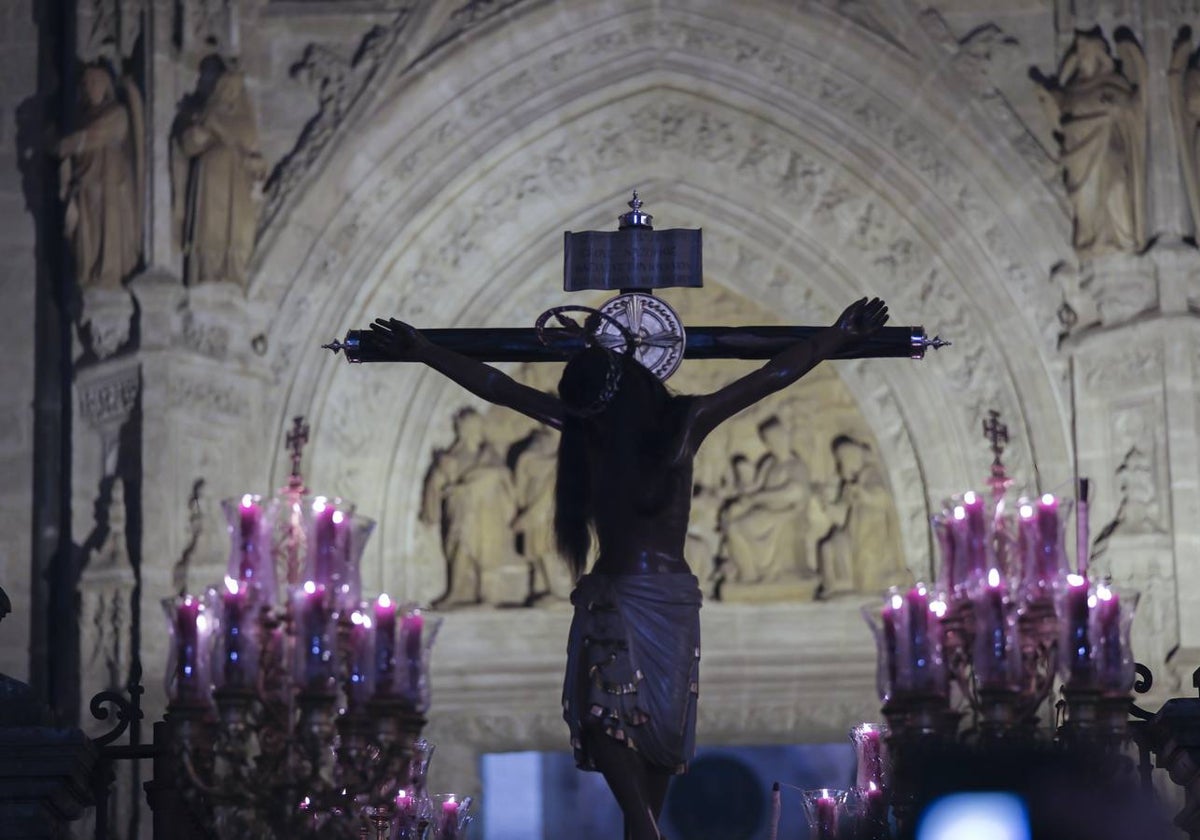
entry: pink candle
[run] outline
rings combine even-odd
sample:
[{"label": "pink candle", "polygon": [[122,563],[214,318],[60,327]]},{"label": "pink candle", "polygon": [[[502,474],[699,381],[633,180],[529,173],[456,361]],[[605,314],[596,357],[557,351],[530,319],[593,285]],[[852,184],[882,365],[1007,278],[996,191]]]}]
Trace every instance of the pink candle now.
[{"label": "pink candle", "polygon": [[383,593],[379,597],[375,606],[375,665],[376,693],[388,695],[396,691],[395,680],[396,672],[395,668],[396,622],[396,607],[387,594]]},{"label": "pink candle", "polygon": [[459,802],[452,796],[442,802],[441,826],[442,832],[441,837],[445,840],[455,840],[458,836],[458,824]]},{"label": "pink candle", "polygon": [[833,797],[822,796],[817,799],[815,805],[815,823],[813,835],[816,840],[836,840],[837,834],[837,802]]},{"label": "pink candle", "polygon": [[856,787],[862,792],[873,788],[882,789],[884,782],[884,768],[882,734],[880,727],[874,724],[862,724],[852,729],[852,736],[856,749],[857,768],[856,775]]},{"label": "pink candle", "polygon": [[404,615],[401,625],[401,634],[405,655],[407,684],[406,688],[410,699],[415,703],[420,702],[420,684],[423,664],[422,659],[422,637],[424,620],[419,610],[413,609]]},{"label": "pink candle", "polygon": [[253,630],[243,625],[248,619],[247,612],[248,580],[235,580],[227,576],[225,580],[226,589],[223,593],[223,620],[221,629],[224,645],[224,659],[222,665],[223,684],[228,687],[235,688],[245,687],[247,683],[247,663],[248,645],[247,632]]}]

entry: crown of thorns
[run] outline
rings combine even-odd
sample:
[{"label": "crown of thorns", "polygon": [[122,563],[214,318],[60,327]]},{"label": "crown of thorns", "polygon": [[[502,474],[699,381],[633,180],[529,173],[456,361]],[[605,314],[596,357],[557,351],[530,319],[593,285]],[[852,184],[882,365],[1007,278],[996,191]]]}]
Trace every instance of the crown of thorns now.
[{"label": "crown of thorns", "polygon": [[[537,319],[535,327],[540,342],[548,347],[581,339],[586,347],[598,347],[606,351],[605,355],[607,366],[604,384],[596,398],[584,407],[567,406],[567,410],[575,416],[588,417],[598,414],[606,407],[618,390],[622,374],[621,360],[615,348],[623,345],[622,355],[630,356],[635,348],[634,336],[627,327],[608,314],[594,308],[581,306],[560,306],[546,310]],[[605,322],[613,326],[621,336],[619,341],[611,335],[606,336],[599,331]],[[581,323],[566,314],[570,312],[584,312],[588,315]],[[557,322],[557,327],[547,327],[551,319]]]}]

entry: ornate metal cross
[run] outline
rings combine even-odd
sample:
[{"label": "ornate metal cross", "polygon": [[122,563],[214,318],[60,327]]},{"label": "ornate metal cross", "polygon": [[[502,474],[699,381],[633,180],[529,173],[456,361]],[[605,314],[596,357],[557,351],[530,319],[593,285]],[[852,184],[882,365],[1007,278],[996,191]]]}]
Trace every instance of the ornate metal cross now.
[{"label": "ornate metal cross", "polygon": [[303,481],[300,471],[300,466],[305,445],[309,441],[310,427],[305,421],[303,416],[295,416],[293,420],[293,425],[286,435],[286,446],[290,453],[291,463],[291,473],[289,477],[289,489],[295,490],[303,488]]},{"label": "ornate metal cross", "polygon": [[1002,456],[1009,438],[1007,425],[1001,422],[999,411],[992,409],[988,411],[988,416],[983,422],[983,434],[990,444],[994,458],[991,467],[991,475],[988,481],[998,499],[1003,494],[1010,482],[1002,461]]},{"label": "ornate metal cross", "polygon": [[[673,373],[682,359],[768,359],[824,327],[794,326],[688,327],[686,331],[672,308],[652,293],[658,287],[701,287],[701,230],[678,229],[655,231],[635,190],[627,213],[620,215],[618,231],[564,233],[564,291],[603,290],[620,292],[584,323],[599,342],[617,349],[632,340],[635,356],[663,380]],[[537,362],[566,360],[585,346],[584,329],[564,314],[571,310],[595,310],[568,305],[548,311],[534,328],[482,328],[420,329],[431,342],[477,360],[495,362]],[[927,349],[949,345],[939,337],[929,338],[923,327],[886,327],[834,358],[923,358]],[[349,362],[400,361],[373,340],[372,331],[350,329],[345,338],[322,346],[334,352],[344,351]],[[563,326],[546,327],[551,316]]]}]

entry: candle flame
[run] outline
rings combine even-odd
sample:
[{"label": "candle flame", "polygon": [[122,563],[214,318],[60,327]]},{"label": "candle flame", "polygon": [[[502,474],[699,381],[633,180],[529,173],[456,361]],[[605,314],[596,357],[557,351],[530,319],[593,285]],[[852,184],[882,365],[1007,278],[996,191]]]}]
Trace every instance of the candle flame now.
[{"label": "candle flame", "polygon": [[966,516],[965,508],[961,505],[954,507],[953,513],[955,520],[964,520]]},{"label": "candle flame", "polygon": [[314,499],[312,506],[313,513],[323,513],[327,506],[327,499],[323,496],[319,496]]},{"label": "candle flame", "polygon": [[977,495],[972,491],[968,491],[963,495],[963,500],[966,505],[975,505],[977,501]]},{"label": "candle flame", "polygon": [[1022,519],[1032,519],[1034,515],[1034,507],[1030,504],[1026,503],[1021,505],[1019,508],[1019,514]]},{"label": "candle flame", "polygon": [[1000,583],[1000,574],[998,569],[993,568],[988,571],[988,585],[992,587],[998,587]]},{"label": "candle flame", "polygon": [[315,582],[310,579],[303,584],[303,588],[304,592],[310,595],[315,594],[317,588]]},{"label": "candle flame", "polygon": [[1067,581],[1069,586],[1074,587],[1085,586],[1087,582],[1083,576],[1072,573],[1067,574]]},{"label": "candle flame", "polygon": [[237,595],[240,588],[239,581],[227,575],[225,578],[225,585],[230,594]]},{"label": "candle flame", "polygon": [[891,607],[895,610],[900,610],[903,605],[903,598],[898,594],[893,594],[891,597]]},{"label": "candle flame", "polygon": [[359,611],[354,611],[351,615],[351,623],[357,626],[363,625],[365,620],[365,616]]},{"label": "candle flame", "polygon": [[1087,603],[1089,609],[1095,609],[1098,602],[1095,594],[1089,596]]},{"label": "candle flame", "polygon": [[915,588],[919,595],[924,596],[927,594],[927,589],[924,583],[917,582]]},{"label": "candle flame", "polygon": [[241,500],[241,506],[244,508],[249,508],[253,507],[254,503],[254,498],[252,494],[246,493],[248,494],[244,494]]},{"label": "candle flame", "polygon": [[1055,497],[1049,493],[1045,493],[1041,498],[1041,503],[1046,506],[1050,506],[1055,504]]},{"label": "candle flame", "polygon": [[387,593],[381,593],[378,599],[378,606],[385,609],[389,608],[391,605],[391,600]]},{"label": "candle flame", "polygon": [[930,602],[929,609],[936,617],[940,619],[944,617],[949,609],[947,603],[940,598]]},{"label": "candle flame", "polygon": [[1111,589],[1103,583],[1097,586],[1096,595],[1100,600],[1109,601],[1113,600],[1113,593]]},{"label": "candle flame", "polygon": [[879,789],[874,781],[868,781],[868,791],[875,791]]},{"label": "candle flame", "polygon": [[335,510],[331,518],[334,524],[339,524],[344,521],[345,516],[341,510]]},{"label": "candle flame", "polygon": [[202,633],[208,631],[208,620],[206,616],[202,614],[198,614],[196,620],[196,626],[198,631]]}]

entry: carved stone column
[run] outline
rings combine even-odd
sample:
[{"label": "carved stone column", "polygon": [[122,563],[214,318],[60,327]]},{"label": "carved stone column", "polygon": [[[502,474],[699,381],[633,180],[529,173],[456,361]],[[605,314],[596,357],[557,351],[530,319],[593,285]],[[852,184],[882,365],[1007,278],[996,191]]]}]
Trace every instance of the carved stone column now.
[{"label": "carved stone column", "polygon": [[[227,536],[218,501],[251,489],[267,492],[272,437],[262,428],[266,374],[252,339],[262,318],[237,287],[223,283],[186,290],[175,277],[157,273],[138,278],[132,285],[142,311],[142,345],[138,356],[142,373],[142,607],[144,619],[142,654],[146,674],[163,674],[168,654],[159,603],[168,596],[186,590],[195,592],[222,579],[228,555]],[[147,719],[155,720],[165,707],[162,684],[152,681],[147,686]]]}]

